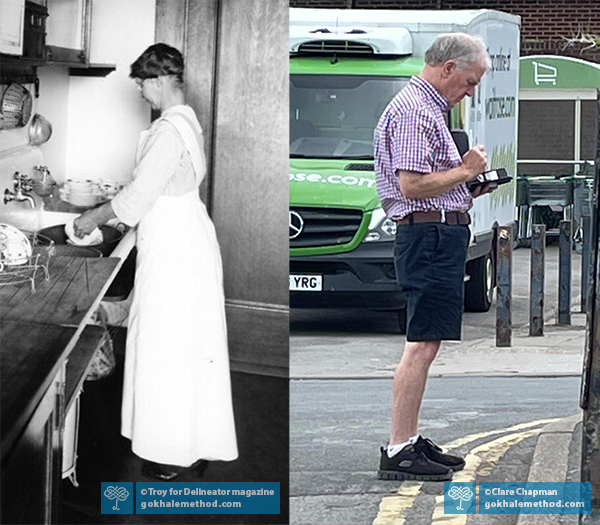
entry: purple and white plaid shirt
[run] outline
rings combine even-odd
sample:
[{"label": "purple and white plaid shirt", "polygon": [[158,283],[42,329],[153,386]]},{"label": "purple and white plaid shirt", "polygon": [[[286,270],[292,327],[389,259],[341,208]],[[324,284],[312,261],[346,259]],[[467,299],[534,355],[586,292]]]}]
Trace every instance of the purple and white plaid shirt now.
[{"label": "purple and white plaid shirt", "polygon": [[462,160],[444,119],[444,114],[448,108],[448,102],[430,83],[417,76],[413,76],[408,85],[397,94],[384,111],[378,123],[374,136],[376,181],[378,193],[383,207],[388,217],[400,219],[416,211],[442,210],[467,212],[471,207],[473,199],[465,184],[461,184],[436,197],[421,199],[409,199],[401,194],[397,170],[416,172],[424,174],[449,170],[460,165]]}]

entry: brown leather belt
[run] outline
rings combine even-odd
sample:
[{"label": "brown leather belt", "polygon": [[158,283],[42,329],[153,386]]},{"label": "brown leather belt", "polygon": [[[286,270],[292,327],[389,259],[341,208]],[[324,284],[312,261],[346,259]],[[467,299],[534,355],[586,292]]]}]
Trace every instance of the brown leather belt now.
[{"label": "brown leather belt", "polygon": [[415,212],[401,219],[397,219],[396,223],[400,225],[427,223],[444,223],[450,225],[467,225],[471,223],[469,214],[465,212],[449,211],[444,212],[431,210],[432,211],[421,211]]}]

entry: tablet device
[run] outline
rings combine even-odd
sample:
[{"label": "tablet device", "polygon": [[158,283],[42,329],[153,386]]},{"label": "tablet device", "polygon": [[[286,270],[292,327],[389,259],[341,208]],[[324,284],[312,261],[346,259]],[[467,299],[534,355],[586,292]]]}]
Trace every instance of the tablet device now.
[{"label": "tablet device", "polygon": [[507,173],[504,168],[500,168],[488,171],[481,174],[467,183],[468,190],[473,190],[479,186],[487,184],[492,184],[495,186],[510,182],[512,179]]}]

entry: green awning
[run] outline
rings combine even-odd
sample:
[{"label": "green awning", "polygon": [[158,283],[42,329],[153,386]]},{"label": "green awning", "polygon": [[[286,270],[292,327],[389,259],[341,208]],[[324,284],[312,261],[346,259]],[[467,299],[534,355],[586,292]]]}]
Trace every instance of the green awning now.
[{"label": "green awning", "polygon": [[520,88],[537,89],[600,89],[600,64],[578,59],[553,55],[537,55],[520,58]]}]

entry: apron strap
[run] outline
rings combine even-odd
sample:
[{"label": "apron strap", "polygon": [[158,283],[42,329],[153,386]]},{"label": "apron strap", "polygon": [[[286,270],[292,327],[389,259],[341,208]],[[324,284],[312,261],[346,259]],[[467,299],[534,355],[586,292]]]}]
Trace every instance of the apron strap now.
[{"label": "apron strap", "polygon": [[196,176],[196,181],[198,186],[206,174],[206,162],[203,147],[203,137],[202,130],[198,123],[193,122],[190,118],[182,113],[168,115],[163,118],[172,124],[176,129],[181,137],[184,144],[190,155]]}]

